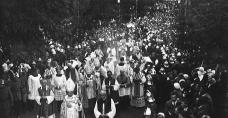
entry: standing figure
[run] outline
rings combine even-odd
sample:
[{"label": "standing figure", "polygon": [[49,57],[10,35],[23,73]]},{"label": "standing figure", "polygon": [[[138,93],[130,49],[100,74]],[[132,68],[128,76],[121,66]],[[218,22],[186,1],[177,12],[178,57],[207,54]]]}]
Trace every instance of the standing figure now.
[{"label": "standing figure", "polygon": [[29,110],[32,111],[34,109],[35,101],[36,96],[39,96],[38,89],[41,85],[40,84],[41,75],[37,73],[39,73],[39,70],[37,69],[35,70],[34,71],[32,75],[29,75],[28,80],[28,86],[29,90],[28,88],[29,92],[28,97],[29,106]]},{"label": "standing figure", "polygon": [[26,112],[27,108],[27,99],[29,90],[28,89],[28,73],[31,68],[28,64],[22,63],[21,63],[18,70],[19,72],[19,78],[21,82],[21,88],[20,88],[22,100],[22,112]]},{"label": "standing figure", "polygon": [[16,117],[20,117],[22,111],[21,111],[22,109],[22,105],[21,107],[22,103],[21,105],[22,101],[20,100],[22,100],[21,91],[21,81],[19,77],[19,74],[17,73],[14,75],[18,75],[14,77],[11,82],[11,89],[14,99],[14,105],[13,110],[14,114]]},{"label": "standing figure", "polygon": [[67,91],[67,95],[66,95],[64,100],[61,106],[60,118],[82,118],[85,116],[81,114],[79,113],[83,113],[79,111],[83,111],[82,105],[81,103],[78,95],[74,95],[75,84],[74,83],[72,80],[73,79],[68,79],[67,82],[66,87]]},{"label": "standing figure", "polygon": [[38,105],[37,107],[38,109],[37,114],[37,118],[53,118],[55,117],[54,102],[53,104],[54,98],[54,94],[51,89],[48,85],[48,80],[44,79],[42,79],[41,81],[40,79],[41,86],[38,90],[39,94],[40,95],[36,96],[36,101]]},{"label": "standing figure", "polygon": [[102,59],[104,55],[101,49],[101,48],[100,44],[96,50],[95,49],[95,54],[98,55],[99,60],[103,60]]},{"label": "standing figure", "polygon": [[120,76],[120,71],[124,71],[125,74],[127,74],[127,64],[125,64],[125,62],[123,61],[125,61],[123,57],[120,58],[120,63],[116,65],[116,71],[115,72],[116,78],[119,74]]},{"label": "standing figure", "polygon": [[151,74],[147,73],[149,74],[146,74],[146,79],[147,79],[145,84],[145,88],[144,92],[149,91],[152,95],[152,96],[156,98],[157,94],[155,93],[157,93],[155,85]]},{"label": "standing figure", "polygon": [[57,111],[60,111],[60,108],[65,96],[66,96],[66,79],[65,75],[62,74],[60,67],[58,68],[56,68],[57,73],[55,77],[54,76],[53,81],[52,83],[54,87],[54,95],[56,102],[57,107]]},{"label": "standing figure", "polygon": [[85,79],[86,92],[88,100],[88,110],[89,112],[92,111],[93,108],[95,104],[96,98],[96,81],[94,75],[93,75],[90,73],[88,73],[85,77],[86,81]]},{"label": "standing figure", "polygon": [[[75,67],[75,65],[73,65],[73,61],[70,61],[68,64],[68,69],[67,67],[65,74],[66,72],[66,80],[71,79],[72,79],[74,83],[78,83],[79,78],[79,74]],[[74,90],[75,94],[79,94],[75,92],[77,92],[78,91]],[[77,88],[76,86],[75,88]]]},{"label": "standing figure", "polygon": [[194,83],[200,84],[199,85],[199,86],[204,88],[205,89],[208,87],[206,86],[208,81],[208,77],[206,75],[206,70],[205,72],[203,67],[199,67],[198,66],[197,71],[198,76],[195,78],[194,79]]},{"label": "standing figure", "polygon": [[167,118],[178,118],[178,109],[180,105],[180,102],[177,97],[177,94],[174,90],[171,94],[171,99],[170,100],[166,102],[165,107],[165,113]]},{"label": "standing figure", "polygon": [[47,62],[47,68],[45,70],[44,75],[44,79],[47,79],[48,80],[48,84],[51,88],[51,82],[55,75],[56,75],[56,71],[54,67],[52,67],[51,63],[51,59],[48,59]]},{"label": "standing figure", "polygon": [[117,76],[117,80],[120,86],[119,90],[120,102],[120,108],[127,108],[129,106],[130,102],[129,103],[130,99],[130,89],[131,91],[130,86],[131,84],[130,79],[125,73],[122,69],[120,72],[120,74],[121,75]]},{"label": "standing figure", "polygon": [[112,44],[111,46],[107,48],[108,59],[110,57],[116,59],[116,50],[114,46]]},{"label": "standing figure", "polygon": [[9,72],[9,68],[8,64],[4,63],[5,64],[2,64],[3,73],[1,74],[2,80],[3,78],[6,85],[10,85],[11,81],[11,77],[12,79],[11,75],[12,75],[10,71]]},{"label": "standing figure", "polygon": [[116,62],[112,59],[114,58],[108,57],[105,63],[104,62],[104,67],[105,67],[107,71],[111,71],[114,75],[115,72],[115,63],[113,62]]},{"label": "standing figure", "polygon": [[94,79],[96,82],[96,97],[98,97],[101,89],[102,88],[101,85],[102,81],[101,80],[101,73],[99,67],[96,67],[94,73]]},{"label": "standing figure", "polygon": [[132,94],[131,105],[137,107],[143,107],[145,106],[144,91],[144,83],[146,82],[146,78],[145,77],[142,73],[141,71],[140,73],[140,68],[136,67],[134,70],[133,82],[132,89]]},{"label": "standing figure", "polygon": [[40,74],[43,75],[45,71],[45,67],[43,63],[43,60],[40,58],[38,58],[37,63],[37,67],[40,71]]},{"label": "standing figure", "polygon": [[119,85],[118,81],[112,77],[112,73],[113,72],[109,71],[107,72],[108,78],[105,79],[102,84],[102,90],[106,90],[106,94],[112,98],[114,100],[115,104],[118,104],[119,102],[119,92],[118,94]]},{"label": "standing figure", "polygon": [[79,89],[80,88],[79,92],[81,93],[77,94],[81,97],[81,100],[83,108],[88,108],[89,107],[88,102],[87,90],[85,89],[87,88],[85,82],[86,84],[86,78],[85,80],[86,76],[85,78],[85,73],[83,68],[80,68],[79,71],[79,87],[80,85]]},{"label": "standing figure", "polygon": [[13,97],[11,92],[10,87],[6,86],[5,81],[4,79],[0,79],[0,107],[1,105],[0,110],[0,114],[2,118],[10,118],[11,107],[13,104]]},{"label": "standing figure", "polygon": [[112,98],[110,98],[107,94],[106,96],[106,91],[102,90],[100,94],[101,98],[99,98],[96,102],[94,109],[94,113],[96,118],[114,118],[114,117],[116,113],[116,109],[115,104]]}]

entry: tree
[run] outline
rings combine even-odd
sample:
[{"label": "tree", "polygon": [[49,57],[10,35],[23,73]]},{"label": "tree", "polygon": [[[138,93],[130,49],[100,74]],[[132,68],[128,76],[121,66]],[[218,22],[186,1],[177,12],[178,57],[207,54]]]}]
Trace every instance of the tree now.
[{"label": "tree", "polygon": [[228,51],[228,45],[227,47],[228,42],[226,39],[227,35],[228,27],[227,29],[228,23],[228,14],[227,7],[228,9],[227,1],[225,0],[186,0],[182,1],[182,11],[180,17],[180,28],[182,32],[181,35],[179,42],[178,42],[180,47],[184,50],[188,50],[189,51],[193,54],[196,50],[200,50],[200,54],[204,59],[217,61],[218,58],[223,58],[224,60],[228,58],[228,56],[226,52],[227,49]]}]

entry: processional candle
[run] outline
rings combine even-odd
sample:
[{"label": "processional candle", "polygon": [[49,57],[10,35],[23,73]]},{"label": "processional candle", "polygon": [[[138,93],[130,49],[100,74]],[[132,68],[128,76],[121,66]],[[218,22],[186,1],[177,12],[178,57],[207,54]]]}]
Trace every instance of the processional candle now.
[{"label": "processional candle", "polygon": [[105,104],[103,102],[103,108],[102,113],[104,116],[105,112]]}]

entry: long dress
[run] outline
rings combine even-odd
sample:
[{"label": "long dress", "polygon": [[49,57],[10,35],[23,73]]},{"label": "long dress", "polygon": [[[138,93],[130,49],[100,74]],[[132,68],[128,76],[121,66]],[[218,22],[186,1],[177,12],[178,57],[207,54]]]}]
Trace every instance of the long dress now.
[{"label": "long dress", "polygon": [[139,74],[134,73],[133,79],[132,92],[131,105],[137,107],[143,107],[145,106],[144,91],[144,84],[146,81],[146,79],[144,75],[140,72],[141,73],[137,73]]},{"label": "long dress", "polygon": [[89,104],[89,108],[93,108],[95,104],[96,96],[96,81],[94,76],[92,74],[90,77],[86,77],[86,92]]},{"label": "long dress", "polygon": [[65,96],[64,102],[62,103],[61,108],[60,118],[79,118],[80,114],[79,116],[79,111],[82,111],[82,106],[80,101],[78,97],[79,96],[74,95],[70,97],[71,96],[66,95],[68,96]]}]

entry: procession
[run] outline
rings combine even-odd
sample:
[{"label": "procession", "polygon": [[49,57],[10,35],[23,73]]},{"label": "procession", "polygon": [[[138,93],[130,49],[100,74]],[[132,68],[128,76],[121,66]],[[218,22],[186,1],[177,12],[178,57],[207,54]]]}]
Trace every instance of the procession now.
[{"label": "procession", "polygon": [[[206,27],[205,23],[193,26],[182,25],[181,15],[187,16],[189,6],[193,7],[190,0],[175,0],[147,1],[140,7],[143,2],[137,0],[132,2],[133,6],[129,5],[130,7],[125,9],[120,6],[131,4],[123,1],[107,2],[107,5],[116,4],[114,18],[102,17],[83,24],[83,17],[87,12],[83,11],[87,6],[79,6],[87,3],[77,1],[71,5],[77,6],[71,11],[75,14],[55,23],[55,19],[40,22],[38,18],[32,22],[39,22],[35,29],[35,34],[31,34],[32,37],[40,37],[33,40],[23,40],[19,43],[9,40],[1,40],[0,45],[0,62],[1,66],[0,73],[0,117],[3,118],[226,118],[228,105],[227,98],[228,88],[227,84],[228,70],[225,42],[219,43],[213,40],[215,43],[207,43],[207,47],[205,42],[195,41],[199,36],[193,40],[188,40],[189,36],[194,36],[193,29],[197,32],[199,27]],[[26,33],[18,35],[24,38],[31,35]],[[88,29],[80,29],[80,25],[84,26],[88,25]],[[130,11],[130,16],[123,11],[127,9]],[[40,7],[37,11],[41,16]],[[217,48],[208,48],[212,45]],[[221,45],[216,47],[216,42]],[[100,13],[107,13],[102,11],[102,6]],[[129,20],[123,19],[128,16]],[[66,4],[71,4],[69,0]],[[96,4],[91,1],[91,5]]]},{"label": "procession", "polygon": [[117,53],[116,48],[108,48],[107,52],[103,52],[99,47],[88,55],[82,62],[77,59],[66,60],[63,67],[56,61],[50,58],[46,60],[39,59],[32,61],[30,65],[24,61],[17,66],[8,60],[2,65],[3,71],[1,82],[1,86],[3,90],[7,90],[0,94],[6,99],[0,104],[13,105],[13,110],[10,106],[2,113],[5,114],[5,118],[10,115],[11,109],[18,116],[27,111],[35,111],[37,118],[53,118],[57,117],[64,118],[88,118],[87,115],[93,113],[96,118],[119,118],[121,110],[131,107],[146,108],[143,114],[146,118],[177,118],[181,117],[198,118],[210,118],[213,112],[213,103],[212,98],[214,94],[213,88],[219,80],[215,78],[216,73],[215,69],[204,69],[204,67],[199,67],[187,73],[182,73],[187,71],[180,68],[185,62],[180,63],[176,62],[172,62],[168,59],[164,60],[155,59],[153,62],[149,57],[143,57],[139,49],[135,46],[130,57]]}]

